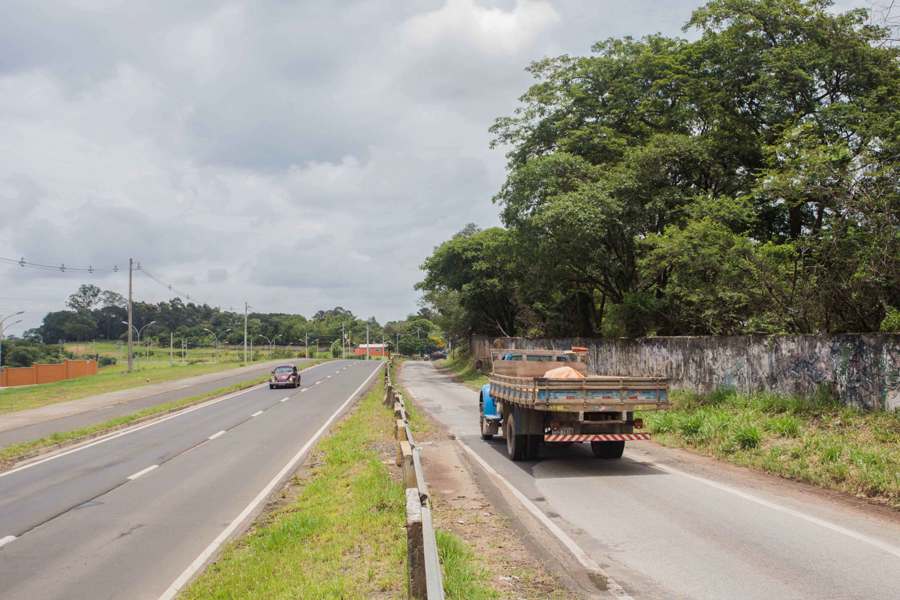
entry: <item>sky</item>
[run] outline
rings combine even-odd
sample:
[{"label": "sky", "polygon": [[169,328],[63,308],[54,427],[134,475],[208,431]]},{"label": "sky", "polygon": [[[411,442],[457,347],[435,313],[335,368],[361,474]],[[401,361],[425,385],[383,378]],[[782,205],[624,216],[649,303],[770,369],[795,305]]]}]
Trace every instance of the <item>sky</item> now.
[{"label": "sky", "polygon": [[[260,312],[311,313],[338,305],[380,321],[400,319],[417,310],[419,266],[435,246],[471,222],[487,227],[499,223],[492,199],[505,178],[504,150],[489,148],[492,120],[512,113],[531,80],[524,68],[533,60],[561,54],[586,54],[598,39],[656,33],[687,36],[681,29],[699,0],[438,0],[246,1],[4,0],[0,22],[0,256],[47,264],[92,265],[97,273],[30,270],[0,262],[0,316],[24,309],[23,321],[6,332],[16,334],[38,325],[47,311],[63,309],[65,298],[83,282],[126,294],[128,258],[195,301],[240,311],[245,301]],[[139,272],[134,277],[135,299],[157,303],[173,296],[169,289]],[[847,0],[839,7],[866,4]]]}]

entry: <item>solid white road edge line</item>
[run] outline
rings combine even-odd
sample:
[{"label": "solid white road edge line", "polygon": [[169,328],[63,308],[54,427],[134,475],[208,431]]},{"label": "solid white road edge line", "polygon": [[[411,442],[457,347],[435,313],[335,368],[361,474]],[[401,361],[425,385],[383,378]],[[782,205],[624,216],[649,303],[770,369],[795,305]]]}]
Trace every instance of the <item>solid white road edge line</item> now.
[{"label": "solid white road edge line", "polygon": [[152,465],[143,469],[127,477],[127,479],[132,481],[137,479],[146,474],[158,468],[159,465]]},{"label": "solid white road edge line", "polygon": [[221,430],[208,437],[208,440],[214,440],[226,434],[226,430]]},{"label": "solid white road edge line", "polygon": [[[0,472],[0,478],[68,455],[144,429],[213,405],[265,387],[268,383],[262,383],[254,386],[200,403],[166,415],[157,419],[142,423],[99,437],[88,443],[76,446],[69,450],[52,455],[4,472]],[[301,372],[313,369],[322,364],[304,368]]]},{"label": "solid white road edge line", "polygon": [[606,580],[608,591],[617,598],[624,600],[633,600],[626,590],[602,569],[577,543],[521,492],[492,467],[471,448],[457,438],[457,442],[464,451],[474,460],[494,479],[505,487],[520,503],[534,517],[557,538],[586,570],[599,574]]},{"label": "solid white road edge line", "polygon": [[0,539],[0,548],[8,544],[18,538],[15,537],[17,536],[12,535],[8,535]]},{"label": "solid white road edge line", "polygon": [[262,414],[263,412],[263,410],[259,410],[252,414],[251,413],[251,417],[256,417]]},{"label": "solid white road edge line", "polygon": [[834,532],[839,533],[856,540],[876,547],[900,559],[900,547],[894,546],[888,543],[830,522],[772,502],[730,486],[698,476],[655,462],[650,462],[653,466],[671,474],[683,476],[722,491],[732,494],[741,498],[779,512],[784,513],[817,525]]},{"label": "solid white road edge line", "polygon": [[327,430],[334,421],[369,383],[381,369],[381,363],[373,371],[307,442],[244,509],[201,553],[169,587],[160,597],[160,600],[173,600],[184,585],[201,569],[217,550],[255,510],[261,504],[265,501],[275,488],[289,473],[293,471],[309,450]]}]

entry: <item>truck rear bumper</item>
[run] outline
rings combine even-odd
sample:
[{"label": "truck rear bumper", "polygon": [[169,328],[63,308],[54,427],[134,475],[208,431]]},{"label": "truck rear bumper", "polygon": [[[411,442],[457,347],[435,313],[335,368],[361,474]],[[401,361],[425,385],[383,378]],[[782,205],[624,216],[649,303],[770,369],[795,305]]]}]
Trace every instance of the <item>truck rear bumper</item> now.
[{"label": "truck rear bumper", "polygon": [[543,438],[545,442],[581,442],[604,441],[638,441],[651,439],[649,433],[629,433],[627,434],[545,434]]}]

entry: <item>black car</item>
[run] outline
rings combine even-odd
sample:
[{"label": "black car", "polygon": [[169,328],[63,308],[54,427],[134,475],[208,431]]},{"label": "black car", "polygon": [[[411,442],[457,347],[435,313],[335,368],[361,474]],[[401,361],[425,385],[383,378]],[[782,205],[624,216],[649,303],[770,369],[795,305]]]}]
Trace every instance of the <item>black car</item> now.
[{"label": "black car", "polygon": [[277,387],[289,387],[296,388],[301,386],[301,376],[296,366],[290,365],[281,365],[273,369],[270,379],[269,388],[274,389]]}]

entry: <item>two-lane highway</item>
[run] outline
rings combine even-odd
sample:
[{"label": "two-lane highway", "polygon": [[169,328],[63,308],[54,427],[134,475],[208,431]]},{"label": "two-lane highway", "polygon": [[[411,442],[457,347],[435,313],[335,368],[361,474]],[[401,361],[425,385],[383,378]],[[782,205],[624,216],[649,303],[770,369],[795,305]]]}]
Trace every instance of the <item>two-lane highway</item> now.
[{"label": "two-lane highway", "polygon": [[623,460],[599,461],[583,446],[543,448],[541,460],[513,463],[506,457],[503,439],[481,440],[478,422],[478,392],[456,383],[427,363],[405,363],[400,380],[417,402],[452,432],[474,462],[502,486],[507,486],[549,526],[574,543],[574,551],[591,559],[622,587],[619,597],[650,598],[756,599],[761,600],[803,599],[900,598],[900,514],[858,505],[812,488],[649,443],[628,444]]},{"label": "two-lane highway", "polygon": [[46,599],[53,598],[155,598],[174,591],[204,563],[222,540],[244,525],[261,506],[266,495],[288,476],[312,443],[372,379],[380,363],[356,361],[334,361],[304,370],[301,389],[270,390],[264,384],[98,440],[94,443],[0,475],[0,598]]}]

